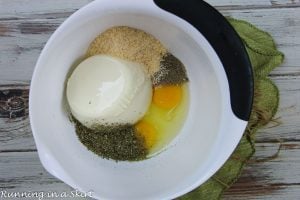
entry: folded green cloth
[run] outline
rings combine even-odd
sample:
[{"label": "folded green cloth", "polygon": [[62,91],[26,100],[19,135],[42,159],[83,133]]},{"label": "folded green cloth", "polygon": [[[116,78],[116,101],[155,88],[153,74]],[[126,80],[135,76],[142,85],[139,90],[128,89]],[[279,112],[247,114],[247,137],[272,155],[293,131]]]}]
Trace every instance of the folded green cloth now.
[{"label": "folded green cloth", "polygon": [[283,54],[277,50],[275,43],[271,36],[267,33],[244,21],[228,18],[228,20],[238,33],[243,41],[249,55],[252,65],[254,73],[254,103],[250,120],[243,137],[231,157],[217,173],[205,183],[195,190],[177,199],[188,200],[213,200],[220,199],[224,191],[228,189],[239,177],[242,170],[247,161],[251,158],[255,151],[255,134],[257,130],[272,120],[277,111],[279,100],[279,90],[267,76],[274,68],[282,63],[284,58]]}]

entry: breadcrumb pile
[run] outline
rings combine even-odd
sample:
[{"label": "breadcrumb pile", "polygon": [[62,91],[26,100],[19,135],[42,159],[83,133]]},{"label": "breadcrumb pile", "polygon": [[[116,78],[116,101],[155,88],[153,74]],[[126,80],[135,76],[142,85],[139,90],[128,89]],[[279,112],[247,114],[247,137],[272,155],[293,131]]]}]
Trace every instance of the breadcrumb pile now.
[{"label": "breadcrumb pile", "polygon": [[91,44],[88,50],[87,55],[88,57],[93,56],[99,54],[106,54],[117,57],[134,62],[140,63],[144,65],[147,73],[151,76],[160,70],[160,63],[163,56],[167,53],[167,49],[162,45],[160,41],[155,38],[151,35],[141,30],[129,27],[123,26],[118,26],[109,29],[99,35]]}]

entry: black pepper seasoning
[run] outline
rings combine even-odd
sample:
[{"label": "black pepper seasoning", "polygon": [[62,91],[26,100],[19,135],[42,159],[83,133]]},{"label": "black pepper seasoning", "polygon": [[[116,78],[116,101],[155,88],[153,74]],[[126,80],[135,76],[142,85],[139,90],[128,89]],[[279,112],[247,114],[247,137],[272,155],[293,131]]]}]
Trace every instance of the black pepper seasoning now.
[{"label": "black pepper seasoning", "polygon": [[173,55],[171,53],[167,53],[162,59],[160,63],[160,70],[154,74],[152,78],[154,87],[155,86],[162,85],[179,85],[188,82],[188,78],[187,73],[185,67],[181,61]]}]

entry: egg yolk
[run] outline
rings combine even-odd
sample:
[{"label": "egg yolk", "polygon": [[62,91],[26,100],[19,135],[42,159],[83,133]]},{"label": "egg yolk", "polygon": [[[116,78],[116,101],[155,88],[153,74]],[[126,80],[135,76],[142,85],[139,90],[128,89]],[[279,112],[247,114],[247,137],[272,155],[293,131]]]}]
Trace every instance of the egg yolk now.
[{"label": "egg yolk", "polygon": [[143,121],[138,122],[135,126],[138,133],[139,134],[144,138],[145,142],[145,146],[148,150],[149,149],[154,146],[155,143],[157,139],[157,130],[151,124],[147,122],[142,120]]},{"label": "egg yolk", "polygon": [[182,96],[182,89],[180,86],[176,85],[171,85],[169,86],[160,86],[155,88],[154,90],[153,99],[153,103],[162,108],[167,109],[171,109],[175,107],[180,103]]}]

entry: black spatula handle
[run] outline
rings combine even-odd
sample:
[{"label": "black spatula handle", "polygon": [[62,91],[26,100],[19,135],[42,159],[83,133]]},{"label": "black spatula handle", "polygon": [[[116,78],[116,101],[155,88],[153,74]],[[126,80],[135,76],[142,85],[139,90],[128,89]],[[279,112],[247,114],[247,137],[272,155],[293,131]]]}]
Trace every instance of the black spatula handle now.
[{"label": "black spatula handle", "polygon": [[233,113],[240,119],[248,121],[251,113],[253,97],[253,77],[251,64],[246,50],[242,41],[236,32],[223,15],[222,15],[214,8],[202,0],[153,0],[160,8],[178,16],[188,22],[201,32],[215,50],[223,65],[228,79],[230,89],[231,105]]}]

